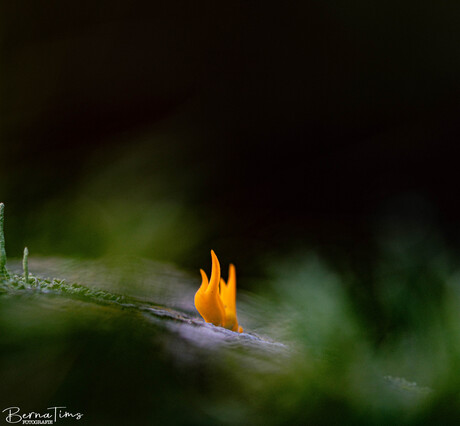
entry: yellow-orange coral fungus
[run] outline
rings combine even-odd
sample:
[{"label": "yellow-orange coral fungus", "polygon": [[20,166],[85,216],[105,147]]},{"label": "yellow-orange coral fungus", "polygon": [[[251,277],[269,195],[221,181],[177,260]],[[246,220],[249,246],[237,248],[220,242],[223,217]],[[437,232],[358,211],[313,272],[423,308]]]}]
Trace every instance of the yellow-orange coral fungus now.
[{"label": "yellow-orange coral fungus", "polygon": [[233,331],[237,331],[241,333],[244,330],[238,324],[236,310],[236,272],[234,264],[230,264],[229,269],[228,281],[227,285],[221,277],[220,284],[220,293],[222,302],[224,306],[226,319],[225,323],[225,327]]},{"label": "yellow-orange coral fungus", "polygon": [[219,294],[220,272],[220,265],[216,255],[215,255],[214,251],[211,251],[212,261],[212,269],[210,282],[208,284],[208,279],[205,272],[201,269],[200,270],[202,277],[202,282],[201,286],[195,295],[195,306],[198,311],[205,320],[205,321],[213,324],[217,326],[224,326],[225,322],[225,310]]},{"label": "yellow-orange coral fungus", "polygon": [[243,332],[242,327],[238,325],[236,310],[236,271],[234,265],[230,264],[229,271],[228,285],[221,277],[219,262],[215,253],[211,249],[212,266],[211,278],[209,282],[206,274],[201,268],[202,283],[195,296],[195,306],[198,311],[205,321],[215,325],[224,327],[234,331]]}]

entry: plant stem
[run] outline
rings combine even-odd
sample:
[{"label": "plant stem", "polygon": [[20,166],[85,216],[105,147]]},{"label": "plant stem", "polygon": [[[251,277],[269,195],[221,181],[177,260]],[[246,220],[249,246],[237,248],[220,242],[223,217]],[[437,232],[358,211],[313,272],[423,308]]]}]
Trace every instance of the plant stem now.
[{"label": "plant stem", "polygon": [[28,258],[29,252],[27,247],[26,246],[24,250],[23,263],[24,277],[26,284],[29,282],[29,273],[28,262]]},{"label": "plant stem", "polygon": [[0,202],[0,278],[9,278],[9,274],[6,268],[6,261],[7,261],[5,245],[4,230],[4,204]]}]

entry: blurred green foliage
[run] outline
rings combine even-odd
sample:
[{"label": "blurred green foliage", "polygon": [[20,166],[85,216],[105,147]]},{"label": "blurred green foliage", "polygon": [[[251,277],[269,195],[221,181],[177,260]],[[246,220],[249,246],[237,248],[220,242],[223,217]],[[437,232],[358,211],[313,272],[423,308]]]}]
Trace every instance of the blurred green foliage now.
[{"label": "blurred green foliage", "polygon": [[[182,425],[247,424],[282,425],[287,424],[430,425],[442,418],[442,424],[455,424],[460,418],[458,399],[460,358],[460,285],[458,269],[449,257],[441,252],[429,263],[413,250],[408,239],[386,244],[387,256],[399,258],[398,271],[393,270],[394,262],[380,264],[382,296],[379,302],[392,319],[403,322],[403,327],[389,329],[385,339],[376,344],[364,318],[357,310],[348,292],[346,281],[312,253],[298,253],[272,262],[258,295],[240,291],[238,303],[239,317],[247,332],[259,334],[275,342],[275,346],[234,333],[194,320],[193,293],[199,285],[198,276],[192,279],[169,267],[165,269],[128,259],[111,264],[72,262],[73,274],[84,276],[84,285],[68,284],[64,281],[32,278],[28,284],[19,276],[2,281],[0,296],[0,351],[1,402],[6,406],[17,406],[36,411],[41,407],[60,405],[83,412],[86,424],[164,423]],[[427,277],[437,289],[435,298],[410,289],[421,277]],[[33,267],[60,271],[66,276],[66,263],[44,259]],[[154,305],[156,310],[149,314],[145,307]],[[426,297],[432,297],[428,310]],[[115,293],[123,287],[124,295]]]}]

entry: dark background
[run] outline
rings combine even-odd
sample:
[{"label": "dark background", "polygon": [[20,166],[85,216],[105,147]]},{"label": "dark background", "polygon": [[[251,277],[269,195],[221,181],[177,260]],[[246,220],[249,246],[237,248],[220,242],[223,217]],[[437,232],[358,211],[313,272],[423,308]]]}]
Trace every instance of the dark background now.
[{"label": "dark background", "polygon": [[[33,254],[96,257],[121,253],[177,263],[193,270],[209,264],[209,249],[214,248],[224,263],[234,261],[243,277],[264,275],[267,260],[305,250],[317,252],[341,273],[352,276],[350,290],[370,301],[376,285],[374,265],[381,254],[381,241],[389,232],[397,237],[414,228],[422,244],[436,234],[454,253],[460,244],[456,145],[459,139],[460,52],[459,7],[456,1],[431,2],[367,1],[248,2],[110,1],[1,2],[0,132],[0,194],[7,207],[7,239],[9,255],[18,256],[26,243]],[[252,280],[242,278],[239,285],[250,289]],[[378,315],[378,308],[371,304],[368,315]]]}]

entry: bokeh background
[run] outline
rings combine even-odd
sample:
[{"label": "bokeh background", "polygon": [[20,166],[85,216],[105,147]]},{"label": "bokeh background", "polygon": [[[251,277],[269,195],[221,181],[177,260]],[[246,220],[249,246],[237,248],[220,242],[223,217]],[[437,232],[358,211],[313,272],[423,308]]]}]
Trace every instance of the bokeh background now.
[{"label": "bokeh background", "polygon": [[[97,257],[122,253],[176,263],[194,270],[207,260],[212,247],[225,262],[234,261],[244,277],[264,275],[268,258],[287,256],[303,248],[323,255],[335,268],[354,277],[351,289],[370,306],[368,317],[380,309],[375,304],[375,260],[381,256],[381,239],[390,232],[399,237],[412,229],[422,244],[434,236],[456,251],[460,243],[456,145],[459,137],[460,62],[457,2],[405,2],[295,2],[281,5],[274,2],[189,2],[165,1],[12,2],[1,3],[0,133],[0,195],[8,207],[7,239],[9,256],[18,256],[26,243],[34,254]],[[251,287],[251,280],[241,280],[242,287]]]},{"label": "bokeh background", "polygon": [[[377,347],[407,332],[432,323],[453,295],[447,290],[458,267],[460,242],[457,145],[460,137],[460,39],[458,2],[342,1],[267,2],[163,1],[15,1],[0,3],[0,198],[7,206],[7,249],[10,256],[19,256],[26,244],[33,255],[96,259],[109,256],[128,255],[174,264],[194,272],[209,263],[209,250],[214,248],[224,265],[231,261],[238,265],[240,289],[262,292],[267,279],[274,278],[283,292],[281,276],[292,278],[301,289],[302,275],[295,275],[305,253],[317,255],[338,277],[369,340]],[[274,269],[295,272],[275,275]]]}]

